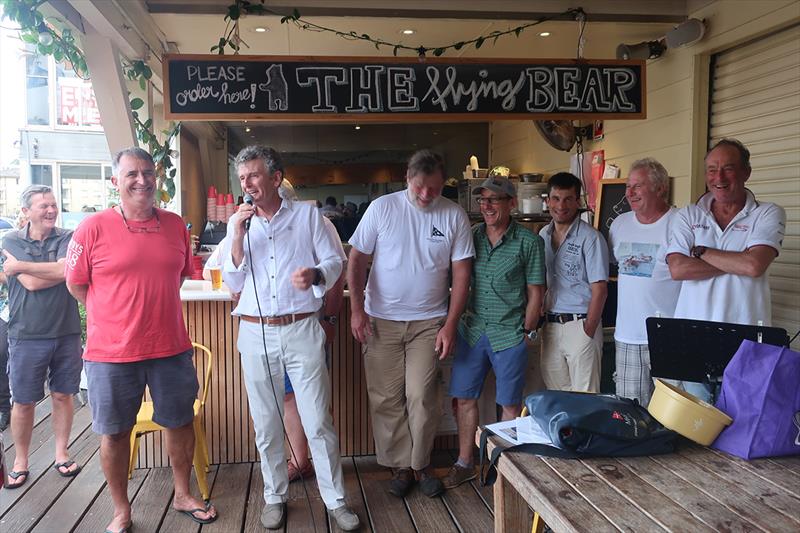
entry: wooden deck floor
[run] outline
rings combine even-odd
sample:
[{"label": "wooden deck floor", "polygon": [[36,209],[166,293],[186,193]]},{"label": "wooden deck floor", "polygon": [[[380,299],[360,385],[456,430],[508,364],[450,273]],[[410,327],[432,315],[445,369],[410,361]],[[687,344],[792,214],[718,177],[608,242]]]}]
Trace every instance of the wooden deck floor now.
[{"label": "wooden deck floor", "polygon": [[[76,478],[61,478],[53,469],[54,443],[51,428],[49,397],[37,405],[29,468],[32,474],[25,486],[16,490],[0,490],[0,530],[4,533],[27,532],[101,532],[112,516],[110,499],[99,463],[99,438],[90,430],[91,416],[88,407],[77,407],[70,439],[70,451],[73,459],[84,468]],[[385,485],[389,477],[388,472],[377,464],[374,456],[343,458],[348,504],[357,512],[363,524],[362,531],[389,532],[485,532],[493,530],[492,491],[475,483],[465,484],[448,492],[441,498],[430,499],[415,490],[403,501],[386,493]],[[259,518],[263,505],[262,489],[263,485],[258,462],[213,466],[209,478],[212,500],[221,514],[214,524],[202,527],[171,509],[172,481],[170,468],[160,468],[136,470],[129,486],[135,532],[240,532],[263,531]],[[307,497],[300,482],[290,483],[286,532],[322,532],[339,530],[328,521],[314,478],[306,481]],[[433,459],[438,474],[443,475],[453,460],[452,453],[438,452]],[[7,467],[13,466],[15,452],[11,435],[8,429],[4,434]],[[196,493],[196,483],[192,479],[192,486]]]}]

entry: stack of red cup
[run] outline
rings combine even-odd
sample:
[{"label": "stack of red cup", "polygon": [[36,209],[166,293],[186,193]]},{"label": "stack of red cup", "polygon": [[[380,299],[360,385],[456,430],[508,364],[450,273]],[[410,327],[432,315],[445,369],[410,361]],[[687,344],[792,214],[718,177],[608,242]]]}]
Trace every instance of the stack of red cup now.
[{"label": "stack of red cup", "polygon": [[207,219],[210,221],[214,221],[219,220],[217,217],[217,190],[213,185],[208,188],[207,203]]}]

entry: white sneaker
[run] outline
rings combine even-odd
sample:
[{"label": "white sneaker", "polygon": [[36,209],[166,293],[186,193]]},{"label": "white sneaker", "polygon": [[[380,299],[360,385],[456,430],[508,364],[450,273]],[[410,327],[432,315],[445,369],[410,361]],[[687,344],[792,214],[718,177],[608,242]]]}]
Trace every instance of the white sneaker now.
[{"label": "white sneaker", "polygon": [[344,505],[336,509],[328,511],[335,521],[339,528],[345,531],[353,531],[360,528],[360,520],[358,516],[345,505]]}]

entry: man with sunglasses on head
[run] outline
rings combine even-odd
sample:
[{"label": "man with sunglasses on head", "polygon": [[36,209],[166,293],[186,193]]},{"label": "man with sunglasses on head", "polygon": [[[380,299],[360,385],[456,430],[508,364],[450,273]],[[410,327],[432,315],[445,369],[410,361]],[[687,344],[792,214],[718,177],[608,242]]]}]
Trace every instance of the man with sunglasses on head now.
[{"label": "man with sunglasses on head", "polygon": [[64,263],[71,232],[57,227],[58,206],[51,188],[45,185],[31,185],[21,194],[22,210],[29,220],[25,226],[6,235],[3,241],[3,269],[8,281],[9,307],[8,337],[9,347],[8,370],[13,402],[11,425],[16,452],[13,466],[6,480],[5,489],[17,489],[29,480],[28,454],[32,436],[35,406],[44,396],[44,383],[47,378],[52,401],[53,429],[55,440],[55,470],[63,477],[73,477],[79,473],[81,467],[69,458],[67,447],[73,416],[73,395],[79,392],[81,366],[80,351],[80,321],[77,305],[64,284]]},{"label": "man with sunglasses on head", "polygon": [[459,457],[443,480],[445,488],[453,488],[476,477],[473,458],[475,434],[479,415],[478,402],[488,370],[492,368],[496,377],[496,403],[502,406],[502,420],[513,420],[520,413],[528,356],[528,346],[535,338],[541,311],[545,280],[544,244],[542,238],[511,220],[511,212],[517,205],[515,186],[505,177],[491,176],[474,190],[484,222],[474,226],[472,231],[475,253],[471,277],[471,291],[466,310],[460,322],[456,351],[451,374],[450,393],[457,401],[457,417],[459,440]]},{"label": "man with sunglasses on head", "polygon": [[71,293],[87,307],[87,341],[84,356],[94,431],[102,435],[100,449],[102,466],[113,502],[114,517],[106,529],[110,531],[128,531],[131,526],[131,508],[127,493],[130,435],[140,407],[145,387],[149,387],[155,409],[153,420],[166,429],[166,445],[174,477],[173,508],[199,523],[212,523],[217,517],[215,508],[192,495],[188,486],[194,453],[193,406],[198,390],[191,343],[184,324],[179,290],[183,279],[192,273],[190,238],[181,216],[155,207],[156,181],[155,166],[151,155],[139,148],[128,148],[117,153],[112,160],[112,183],[120,193],[120,204],[85,219],[74,233],[67,257],[66,282]]}]

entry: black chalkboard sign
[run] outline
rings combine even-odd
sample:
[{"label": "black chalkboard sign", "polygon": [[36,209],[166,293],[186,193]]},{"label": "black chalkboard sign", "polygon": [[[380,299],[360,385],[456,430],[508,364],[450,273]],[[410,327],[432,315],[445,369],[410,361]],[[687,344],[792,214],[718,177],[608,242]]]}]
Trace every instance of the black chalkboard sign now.
[{"label": "black chalkboard sign", "polygon": [[366,121],[371,120],[434,120],[438,121],[567,118],[646,119],[645,84],[645,62],[606,60],[601,61],[429,58],[422,62],[407,58],[181,55],[167,55],[164,62],[166,93],[165,114],[168,119],[225,120],[229,119]]},{"label": "black chalkboard sign", "polygon": [[598,182],[597,201],[596,211],[594,215],[594,227],[600,231],[608,242],[609,238],[609,229],[614,219],[621,214],[632,210],[625,196],[626,185],[627,179],[602,179]]}]

